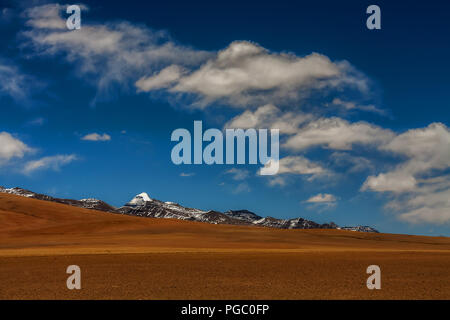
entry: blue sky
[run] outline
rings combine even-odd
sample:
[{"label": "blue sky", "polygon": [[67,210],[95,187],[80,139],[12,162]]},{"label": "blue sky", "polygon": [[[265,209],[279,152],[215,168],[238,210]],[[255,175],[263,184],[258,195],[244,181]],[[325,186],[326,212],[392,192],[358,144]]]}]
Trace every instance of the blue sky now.
[{"label": "blue sky", "polygon": [[[246,208],[259,214],[282,218],[303,217],[319,222],[333,221],[340,225],[370,225],[384,232],[450,236],[450,205],[449,58],[450,4],[443,2],[429,2],[426,6],[404,1],[377,2],[381,9],[381,30],[367,30],[367,1],[265,2],[191,2],[93,1],[82,2],[82,28],[71,31],[65,27],[66,5],[42,1],[7,1],[0,9],[0,32],[2,43],[0,50],[0,185],[21,187],[55,196],[73,198],[96,197],[119,207],[137,193],[146,191],[151,197],[203,209],[225,210]],[[257,175],[260,165],[174,165],[170,159],[172,131],[178,128],[193,130],[193,120],[202,120],[205,129],[232,126],[280,129],[280,163],[284,171],[273,177]]]}]

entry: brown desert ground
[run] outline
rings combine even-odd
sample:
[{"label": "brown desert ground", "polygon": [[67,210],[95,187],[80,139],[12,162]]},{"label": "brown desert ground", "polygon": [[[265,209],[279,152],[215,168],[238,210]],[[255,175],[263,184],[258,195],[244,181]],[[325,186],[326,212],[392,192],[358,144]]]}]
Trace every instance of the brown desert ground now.
[{"label": "brown desert ground", "polygon": [[[220,225],[164,219],[131,217],[85,209],[7,194],[0,194],[0,299],[450,299],[450,238],[368,233],[334,230],[283,230],[255,227]],[[66,286],[66,268],[70,265],[77,265],[81,267],[82,290],[68,290]],[[369,290],[366,286],[366,267],[377,264],[381,269],[381,290]]]}]

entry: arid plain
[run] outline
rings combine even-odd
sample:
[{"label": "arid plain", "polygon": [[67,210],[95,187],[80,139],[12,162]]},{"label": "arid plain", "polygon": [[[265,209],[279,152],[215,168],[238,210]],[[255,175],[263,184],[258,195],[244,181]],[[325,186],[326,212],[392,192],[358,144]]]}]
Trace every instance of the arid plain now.
[{"label": "arid plain", "polygon": [[[450,238],[368,233],[334,230],[284,230],[255,227],[220,225],[176,220],[132,217],[80,208],[7,194],[0,194],[0,299],[450,299]],[[368,290],[366,286],[366,267],[375,264],[381,267],[382,290]],[[66,267],[77,264],[81,268],[82,290],[68,290],[66,286]]]}]

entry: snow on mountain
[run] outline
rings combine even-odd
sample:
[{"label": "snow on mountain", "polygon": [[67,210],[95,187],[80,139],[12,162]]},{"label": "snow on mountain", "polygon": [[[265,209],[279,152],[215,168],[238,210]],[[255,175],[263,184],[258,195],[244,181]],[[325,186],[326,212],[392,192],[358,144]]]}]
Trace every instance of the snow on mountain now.
[{"label": "snow on mountain", "polygon": [[68,199],[55,198],[47,195],[37,193],[17,187],[13,188],[8,188],[0,187],[0,192],[5,193],[13,194],[25,197],[54,202],[70,205],[83,208],[111,212],[116,212],[116,208],[100,200],[91,198],[78,200]]},{"label": "snow on mountain", "polygon": [[144,192],[137,195],[125,205],[128,206],[141,206],[145,205],[146,202],[150,202],[153,201],[148,195],[146,192]]},{"label": "snow on mountain", "polygon": [[280,219],[269,217],[264,218],[250,211],[246,210],[230,210],[225,212],[225,214],[235,219],[247,222],[250,224],[255,225],[274,228],[289,229],[298,229],[331,228],[335,228],[338,226],[333,223],[325,224],[321,224],[301,218],[287,219]]},{"label": "snow on mountain", "polygon": [[89,209],[94,209],[103,211],[107,211],[114,212],[115,208],[102,201],[98,199],[92,198],[88,198],[86,199],[82,199],[77,203],[74,199],[75,203],[73,205]]},{"label": "snow on mountain", "polygon": [[30,191],[23,189],[15,187],[16,188],[8,188],[0,187],[0,192],[5,193],[13,194],[26,197],[32,197],[36,194]]},{"label": "snow on mountain", "polygon": [[347,227],[337,227],[337,229],[344,230],[352,231],[363,232],[373,232],[377,233],[379,232],[375,229],[369,226],[363,226],[349,227],[345,226]]},{"label": "snow on mountain", "polygon": [[240,225],[245,224],[249,224],[251,223],[238,219],[237,219],[224,213],[212,210],[206,211],[198,209],[185,207],[177,203],[169,201],[163,202],[159,200],[153,199],[145,201],[142,199],[150,199],[146,193],[143,193],[136,196],[126,204],[118,209],[119,213],[130,215],[146,217],[180,219],[185,220],[212,223],[213,224],[236,224]]},{"label": "snow on mountain", "polygon": [[340,227],[333,223],[319,224],[315,222],[301,218],[287,219],[279,219],[271,217],[262,217],[248,210],[230,210],[222,213],[222,212],[212,210],[206,211],[198,209],[185,207],[177,203],[168,201],[164,202],[151,198],[144,192],[137,195],[122,207],[118,208],[113,207],[99,199],[89,198],[78,200],[54,198],[46,195],[36,193],[20,188],[8,188],[0,187],[0,193],[9,193],[25,197],[65,204],[83,208],[143,217],[166,218],[205,222],[213,224],[249,225],[273,228],[286,229],[337,229],[364,232],[379,232],[370,226]]},{"label": "snow on mountain", "polygon": [[198,217],[206,212],[201,210],[183,207],[176,203],[172,202],[164,202],[152,199],[145,192],[135,196],[135,197],[123,206],[118,209],[120,213],[124,214],[147,217],[164,218],[172,218],[186,220],[197,220]]}]

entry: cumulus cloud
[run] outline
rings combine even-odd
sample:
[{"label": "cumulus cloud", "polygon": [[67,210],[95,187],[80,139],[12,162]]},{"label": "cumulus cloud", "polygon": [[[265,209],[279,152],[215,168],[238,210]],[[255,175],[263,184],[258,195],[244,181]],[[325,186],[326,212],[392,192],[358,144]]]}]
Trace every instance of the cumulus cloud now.
[{"label": "cumulus cloud", "polygon": [[[392,131],[363,121],[352,122],[339,118],[306,118],[301,114],[289,113],[269,104],[252,111],[248,110],[230,120],[226,127],[256,128],[261,127],[274,128],[275,122],[286,138],[281,146],[291,152],[306,152],[312,147],[316,146],[335,151],[328,157],[334,168],[346,168],[347,172],[375,171],[375,163],[365,157],[352,154],[353,149],[358,145],[372,148],[373,152],[378,151],[379,154],[389,154],[395,156],[400,163],[391,170],[367,177],[361,188],[362,191],[369,190],[389,193],[391,198],[386,207],[398,211],[398,218],[404,221],[415,222],[439,223],[450,222],[448,211],[449,187],[444,183],[449,179],[445,174],[450,168],[450,135],[448,127],[441,123],[434,123],[425,128],[409,130],[399,134]],[[326,176],[333,176],[333,171],[302,156],[290,155],[280,159],[278,176],[269,178],[269,186],[284,186],[296,175],[307,175],[309,181]],[[439,185],[435,182],[437,178],[443,178]]]},{"label": "cumulus cloud", "polygon": [[311,197],[305,201],[303,202],[309,204],[307,208],[307,209],[314,210],[320,213],[324,211],[332,209],[336,207],[337,203],[337,199],[334,195],[325,193],[320,193],[316,195]]},{"label": "cumulus cloud", "polygon": [[225,125],[226,128],[259,128],[280,129],[280,134],[288,136],[288,140],[281,146],[287,149],[295,151],[301,151],[314,146],[321,146],[329,149],[338,150],[351,150],[354,144],[369,145],[377,146],[386,144],[394,138],[395,134],[390,130],[362,121],[352,123],[344,119],[336,117],[316,119],[314,115],[307,113],[288,111],[284,111],[271,104],[260,107],[253,111],[248,110],[236,116]]},{"label": "cumulus cloud", "polygon": [[332,117],[334,118],[322,118],[311,122],[307,125],[299,129],[297,133],[286,141],[283,146],[289,149],[299,151],[315,146],[321,146],[336,150],[351,150],[354,144],[375,145],[379,145],[390,141],[395,134],[390,130],[379,127],[363,121],[352,123],[340,118]]},{"label": "cumulus cloud", "polygon": [[301,57],[285,53],[273,53],[255,43],[244,41],[235,41],[199,67],[173,81],[173,86],[168,90],[171,92],[192,94],[198,97],[197,106],[204,107],[213,102],[223,102],[229,105],[241,107],[251,104],[272,103],[297,100],[314,89],[337,88],[345,86],[350,86],[360,90],[367,90],[367,80],[359,74],[347,62],[333,62],[326,56],[316,53]]},{"label": "cumulus cloud", "polygon": [[[24,12],[29,19],[26,22],[26,24],[34,28],[41,29],[67,30],[66,22],[61,16],[61,12],[65,11],[67,6],[62,5],[58,4],[47,4],[42,6],[30,7]],[[82,5],[81,8],[84,12],[88,9],[87,7]]]},{"label": "cumulus cloud", "polygon": [[28,146],[20,140],[14,137],[8,132],[0,132],[0,164],[4,163],[14,158],[23,158],[25,154],[29,153],[34,150]]},{"label": "cumulus cloud", "polygon": [[155,31],[143,26],[137,26],[127,22],[121,22],[94,24],[83,23],[82,28],[76,31],[68,32],[61,14],[67,7],[57,4],[48,4],[26,9],[27,25],[31,28],[22,33],[27,40],[28,47],[38,54],[49,56],[63,55],[68,62],[76,63],[76,71],[79,76],[83,76],[97,86],[98,91],[96,99],[107,99],[114,91],[113,86],[118,84],[122,88],[126,88],[142,76],[152,74],[171,64],[184,65],[195,65],[201,63],[208,57],[209,53],[176,44],[165,32]]},{"label": "cumulus cloud", "polygon": [[336,202],[337,200],[337,199],[334,195],[325,193],[320,193],[316,195],[311,197],[307,200],[305,201],[308,203],[325,203]]},{"label": "cumulus cloud", "polygon": [[61,166],[65,165],[77,160],[77,156],[73,154],[69,155],[59,155],[44,157],[40,159],[27,162],[24,167],[23,171],[25,174],[29,174],[39,170],[49,169],[57,171],[59,170]]},{"label": "cumulus cloud", "polygon": [[148,77],[143,77],[137,81],[135,85],[139,90],[143,91],[147,91],[160,89],[169,87],[172,84],[181,78],[182,74],[185,72],[183,68],[176,65],[171,66],[167,67],[162,70],[158,73],[152,76]]},{"label": "cumulus cloud", "polygon": [[101,134],[95,133],[90,133],[92,134],[88,134],[82,137],[81,140],[90,141],[109,141],[111,140],[111,136],[105,133]]},{"label": "cumulus cloud", "polygon": [[[280,133],[284,136],[282,147],[291,153],[307,152],[310,147],[318,146],[332,150],[351,151],[354,145],[361,145],[377,147],[389,142],[396,135],[390,130],[384,129],[366,122],[360,122],[352,123],[340,118],[316,118],[313,114],[290,111],[285,111],[269,103],[254,110],[248,110],[236,116],[226,124],[224,128],[263,128],[280,129]],[[288,156],[280,161],[280,169],[277,173],[313,174],[308,180],[313,180],[321,175],[332,175],[331,170],[327,170],[302,156]],[[368,159],[345,152],[335,152],[329,157],[333,164],[340,168],[344,167],[350,172],[358,172],[373,168],[372,164]],[[269,185],[285,185],[289,179],[285,177],[270,177]]]},{"label": "cumulus cloud", "polygon": [[[376,148],[391,141],[396,135],[391,131],[365,122],[352,123],[340,118],[316,118],[312,114],[290,111],[284,111],[269,103],[254,110],[248,110],[236,116],[226,124],[224,128],[278,128],[284,137],[282,147],[291,153],[307,152],[310,147],[318,146],[332,150],[351,151],[354,145],[364,145]],[[303,156],[292,155],[280,160],[280,167],[278,174],[288,173],[301,175],[310,174],[308,180],[311,181],[321,176],[329,176],[333,175],[331,170],[325,169],[321,166],[307,159]],[[348,172],[358,172],[373,168],[372,164],[368,159],[345,152],[334,152],[329,158],[335,166],[348,168]],[[273,186],[286,184],[290,178],[286,177],[269,177],[269,184]]]},{"label": "cumulus cloud", "polygon": [[450,176],[445,175],[437,177],[418,181],[417,186],[414,192],[409,192],[401,194],[397,194],[387,205],[387,207],[399,213],[399,219],[411,223],[448,224],[450,221]]},{"label": "cumulus cloud", "polygon": [[272,104],[268,104],[258,108],[254,111],[248,110],[230,120],[225,126],[225,128],[240,128],[245,129],[252,128],[275,129],[279,129],[281,134],[291,134],[297,132],[300,125],[308,121],[313,118],[313,115],[309,114],[290,112],[284,112]]},{"label": "cumulus cloud", "polygon": [[[320,177],[328,175],[332,175],[332,172],[324,168],[318,164],[309,160],[302,156],[289,156],[279,159],[278,163],[279,169],[277,175],[269,177],[269,185],[274,186],[285,186],[292,176],[298,175],[307,176],[307,181],[312,181]],[[264,166],[265,169],[271,164],[269,163]],[[263,168],[261,168],[259,172],[260,176]]]},{"label": "cumulus cloud", "polygon": [[407,191],[411,191],[416,188],[417,182],[413,175],[407,172],[403,172],[401,170],[385,173],[381,173],[376,176],[369,176],[364,183],[361,189],[364,191],[370,189],[374,191],[382,192],[391,191],[389,192],[401,193]]},{"label": "cumulus cloud", "polygon": [[443,170],[450,167],[450,134],[449,130],[444,124],[438,123],[434,123],[423,129],[411,129],[404,133],[399,135],[386,144],[381,146],[380,149],[405,156],[407,160],[401,164],[392,171],[386,173],[382,173],[377,176],[370,176],[363,185],[363,189],[371,189],[375,191],[384,191],[401,192],[415,189],[417,185],[416,179],[420,174],[424,174],[433,170]]},{"label": "cumulus cloud", "polygon": [[278,174],[289,173],[303,175],[308,175],[323,174],[327,171],[323,167],[301,156],[290,156],[279,159],[279,167]]},{"label": "cumulus cloud", "polygon": [[390,171],[381,173],[376,176],[368,176],[361,189],[379,192],[388,192],[394,197],[387,206],[401,212],[400,218],[406,221],[436,223],[450,222],[449,200],[450,188],[449,176],[445,174],[450,167],[450,132],[448,127],[441,123],[432,123],[428,127],[419,129],[411,129],[397,136],[388,143],[380,147],[381,150],[387,151],[404,157],[404,161]]},{"label": "cumulus cloud", "polygon": [[[189,95],[195,98],[195,106],[204,107],[213,102],[223,102],[231,106],[263,105],[269,103],[278,103],[296,101],[307,96],[314,90],[320,90],[349,88],[367,93],[369,80],[346,61],[333,61],[325,55],[314,53],[304,56],[299,56],[289,53],[278,53],[272,52],[255,43],[247,41],[234,41],[225,49],[215,52],[208,52],[181,45],[172,40],[166,32],[154,30],[127,22],[101,23],[83,22],[83,27],[79,30],[68,32],[62,14],[67,6],[56,4],[46,4],[26,9],[24,14],[29,29],[22,33],[26,46],[35,54],[53,57],[58,55],[64,57],[68,62],[76,64],[75,72],[97,86],[97,95],[93,102],[107,98],[117,92],[115,85],[126,90],[133,84],[138,91],[151,91],[164,89],[179,96]],[[86,11],[88,7],[82,6],[82,10]]]},{"label": "cumulus cloud", "polygon": [[[255,43],[247,41],[235,41],[223,50],[212,52],[194,49],[177,43],[164,31],[158,31],[124,21],[109,23],[100,23],[84,22],[81,29],[68,33],[62,14],[67,6],[56,4],[47,4],[29,8],[24,13],[28,29],[22,32],[22,38],[27,40],[25,46],[38,55],[64,57],[68,62],[76,64],[75,72],[97,86],[97,95],[94,101],[106,99],[117,91],[115,86],[126,89],[133,85],[140,91],[150,91],[164,89],[171,93],[193,95],[197,106],[204,107],[213,102],[223,102],[232,106],[242,106],[273,103],[284,101],[296,101],[310,94],[312,90],[338,89],[349,88],[364,92],[368,91],[368,79],[346,61],[332,61],[325,55],[314,53],[301,57],[290,53],[278,53],[272,52]],[[82,11],[88,10],[87,6],[82,6]]]}]

